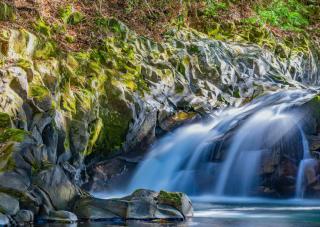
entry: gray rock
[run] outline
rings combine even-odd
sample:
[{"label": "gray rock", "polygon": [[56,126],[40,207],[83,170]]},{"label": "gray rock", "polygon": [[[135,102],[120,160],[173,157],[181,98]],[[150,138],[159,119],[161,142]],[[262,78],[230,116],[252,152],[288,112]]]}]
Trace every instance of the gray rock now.
[{"label": "gray rock", "polygon": [[78,216],[80,218],[94,219],[101,218],[125,218],[127,214],[128,202],[121,199],[101,199],[89,197],[78,200],[75,204],[74,209],[74,211]]},{"label": "gray rock", "polygon": [[34,213],[32,211],[28,210],[19,210],[15,216],[14,215],[14,220],[18,223],[28,223],[33,222],[34,218]]},{"label": "gray rock", "polygon": [[38,186],[41,190],[45,191],[48,196],[49,196],[51,201],[53,205],[56,209],[66,209],[68,205],[78,194],[77,188],[74,184],[70,182],[69,178],[65,175],[64,171],[58,166],[54,166],[46,170],[41,171],[34,179],[34,184]]},{"label": "gray rock", "polygon": [[5,226],[10,224],[10,222],[9,218],[5,215],[1,213],[0,214],[0,226]]},{"label": "gray rock", "polygon": [[13,172],[3,172],[5,173],[0,173],[0,188],[2,188],[12,190],[12,189],[21,192],[26,192],[30,184],[30,179],[17,173]]},{"label": "gray rock", "polygon": [[11,196],[8,195],[4,193],[0,192],[0,211],[8,215],[13,215],[17,213],[19,209],[19,201]]},{"label": "gray rock", "polygon": [[[181,193],[176,193],[162,192],[161,202],[159,201],[160,195],[159,193],[149,190],[140,189],[128,196],[117,199],[99,199],[90,197],[78,200],[75,204],[73,212],[74,211],[79,218],[92,219],[108,219],[112,218],[135,219],[183,219],[192,216],[192,209],[191,202],[185,194]],[[174,201],[162,198],[165,196],[177,196]]]},{"label": "gray rock", "polygon": [[43,220],[63,223],[73,223],[77,221],[79,221],[78,220],[77,216],[73,213],[68,211],[60,210],[58,211],[51,211],[50,210],[49,215],[39,218]]}]

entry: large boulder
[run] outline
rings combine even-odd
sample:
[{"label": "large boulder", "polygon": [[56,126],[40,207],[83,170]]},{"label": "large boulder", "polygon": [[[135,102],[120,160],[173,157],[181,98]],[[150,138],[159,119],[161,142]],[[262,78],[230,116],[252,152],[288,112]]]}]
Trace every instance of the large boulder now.
[{"label": "large boulder", "polygon": [[134,192],[130,195],[119,199],[101,199],[89,197],[78,200],[74,206],[74,213],[81,219],[111,219],[115,218],[130,219],[175,219],[182,220],[193,215],[192,205],[188,197],[182,193],[160,191],[160,193],[150,190],[140,189]]}]

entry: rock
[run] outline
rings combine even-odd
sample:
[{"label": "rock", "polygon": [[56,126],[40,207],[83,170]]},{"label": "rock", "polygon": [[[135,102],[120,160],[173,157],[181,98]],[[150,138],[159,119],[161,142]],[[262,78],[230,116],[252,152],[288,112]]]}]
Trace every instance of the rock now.
[{"label": "rock", "polygon": [[64,171],[58,166],[54,166],[48,169],[43,170],[34,178],[33,183],[39,187],[48,195],[53,205],[57,209],[66,209],[68,205],[78,194],[77,188],[74,184],[70,182],[69,178],[65,175]]},{"label": "rock", "polygon": [[19,210],[19,201],[11,196],[7,195],[7,194],[0,192],[0,211],[8,215],[15,215]]},{"label": "rock", "polygon": [[10,222],[9,218],[5,215],[1,213],[0,214],[0,226],[6,226],[10,224]]},{"label": "rock", "polygon": [[184,217],[192,217],[193,215],[193,211],[192,204],[190,200],[187,196],[186,194],[178,192],[172,192],[160,191],[160,192],[157,198],[158,198],[158,200],[159,204],[163,204],[168,206],[172,206],[182,213]]},{"label": "rock", "polygon": [[114,218],[131,219],[175,219],[180,220],[193,215],[191,202],[185,194],[181,193],[173,193],[161,191],[161,194],[150,190],[140,189],[125,197],[117,199],[108,199],[86,198],[76,201],[74,208],[74,211],[79,218],[90,219],[110,219]]},{"label": "rock", "polygon": [[[110,211],[108,206],[107,205],[106,200],[94,198],[89,197],[91,198],[84,198],[76,201],[75,206],[74,204],[73,212],[77,215],[79,219],[88,219],[92,220],[103,219],[107,219],[120,218],[120,216]],[[123,214],[125,213],[126,209],[126,207],[121,206],[123,210]]]},{"label": "rock", "polygon": [[28,210],[19,210],[15,216],[14,215],[14,220],[18,223],[29,223],[34,221],[34,213],[32,211]]},{"label": "rock", "polygon": [[308,136],[309,146],[311,151],[316,151],[320,149],[320,135],[314,136],[310,135]]},{"label": "rock", "polygon": [[73,213],[68,211],[61,210],[57,211],[50,211],[48,216],[40,217],[41,220],[43,220],[51,222],[68,223],[73,223],[78,221],[78,220],[77,216]]}]

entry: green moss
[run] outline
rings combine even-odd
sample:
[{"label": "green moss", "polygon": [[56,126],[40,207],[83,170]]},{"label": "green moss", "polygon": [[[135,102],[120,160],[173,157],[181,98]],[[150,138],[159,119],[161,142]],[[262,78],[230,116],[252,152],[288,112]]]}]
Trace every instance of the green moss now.
[{"label": "green moss", "polygon": [[169,192],[163,191],[161,190],[158,196],[158,199],[159,203],[170,205],[178,209],[181,207],[182,203],[182,193],[173,192]]},{"label": "green moss", "polygon": [[7,128],[11,127],[11,121],[10,116],[6,113],[0,112],[0,128]]},{"label": "green moss", "polygon": [[57,55],[58,51],[55,44],[53,42],[49,41],[42,41],[42,42],[38,44],[37,48],[34,54],[34,58],[39,59],[43,59],[45,60],[51,57],[53,57]]},{"label": "green moss", "polygon": [[14,149],[14,143],[12,142],[7,142],[9,143],[2,144],[2,145],[0,148],[0,172],[5,171],[10,171],[15,169],[16,167],[16,165],[13,157],[12,156]]},{"label": "green moss", "polygon": [[13,7],[3,2],[0,2],[0,22],[1,20],[3,21],[7,21],[14,20],[16,16],[15,17],[15,12]]},{"label": "green moss", "polygon": [[95,145],[97,140],[98,140],[100,134],[103,127],[103,123],[101,118],[99,118],[91,124],[90,129],[90,136],[87,148],[85,152],[85,155],[87,155],[91,154],[92,150],[92,149]]},{"label": "green moss", "polygon": [[45,36],[50,37],[51,35],[51,27],[42,19],[38,19],[34,24],[34,29]]},{"label": "green moss", "polygon": [[9,129],[5,129],[0,135],[0,143],[3,143],[11,141],[16,142],[22,142],[25,138],[26,134],[27,136],[28,134],[29,133],[23,130],[12,128],[7,128]]},{"label": "green moss", "polygon": [[68,33],[65,37],[66,41],[69,43],[74,43],[76,41],[76,37],[71,35],[68,35]]},{"label": "green moss", "polygon": [[29,87],[29,93],[30,97],[37,98],[35,99],[42,100],[47,97],[50,93],[48,89],[44,86],[40,85],[36,85],[32,84]]},{"label": "green moss", "polygon": [[62,21],[66,24],[75,25],[80,23],[84,20],[85,16],[80,12],[75,10],[72,5],[68,5],[67,7],[60,8],[59,11],[59,16]]},{"label": "green moss", "polygon": [[76,11],[72,13],[68,19],[68,24],[75,25],[81,23],[85,18],[83,14],[77,11]]}]

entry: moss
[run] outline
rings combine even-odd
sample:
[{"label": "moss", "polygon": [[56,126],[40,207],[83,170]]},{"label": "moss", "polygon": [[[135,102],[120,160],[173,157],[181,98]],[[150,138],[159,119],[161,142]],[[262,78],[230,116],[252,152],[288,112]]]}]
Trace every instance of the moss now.
[{"label": "moss", "polygon": [[62,21],[66,24],[75,25],[80,23],[84,20],[85,16],[80,12],[75,10],[72,5],[68,5],[67,7],[60,8],[59,11],[59,16]]},{"label": "moss", "polygon": [[62,88],[62,93],[60,103],[60,108],[69,113],[76,113],[76,101],[74,96],[73,93],[65,88],[63,90]]},{"label": "moss", "polygon": [[183,121],[193,118],[196,114],[197,113],[191,112],[185,112],[181,111],[177,113],[176,113],[173,118],[176,121]]},{"label": "moss", "polygon": [[72,13],[68,19],[68,24],[75,25],[81,23],[85,18],[85,16],[81,13],[77,11],[76,11]]},{"label": "moss", "polygon": [[76,37],[71,35],[66,34],[68,35],[65,36],[65,40],[69,43],[74,43],[76,41]]},{"label": "moss", "polygon": [[31,168],[31,174],[34,176],[38,174],[42,171],[49,169],[53,167],[53,164],[45,160],[40,161],[42,162],[35,161],[32,163]]},{"label": "moss", "polygon": [[44,86],[40,85],[36,85],[32,84],[29,87],[29,96],[35,98],[39,100],[43,100],[50,94],[48,89]]},{"label": "moss", "polygon": [[16,18],[14,8],[11,6],[3,2],[0,2],[0,22],[1,20],[3,21],[7,21],[14,20]]},{"label": "moss", "polygon": [[47,37],[51,37],[51,27],[42,19],[38,19],[34,24],[34,26],[33,24],[35,30],[41,34]]},{"label": "moss", "polygon": [[181,207],[182,203],[182,193],[173,192],[169,192],[163,191],[161,190],[158,196],[158,201],[163,204],[170,205],[178,209]]},{"label": "moss", "polygon": [[0,171],[10,171],[15,169],[16,165],[14,159],[12,155],[14,150],[14,143],[12,142],[8,142],[4,144],[3,143],[0,149]]},{"label": "moss", "polygon": [[49,41],[42,41],[42,42],[38,44],[37,48],[34,54],[34,58],[39,59],[43,59],[45,60],[51,57],[55,57],[57,55],[58,51],[55,44],[53,42]]},{"label": "moss", "polygon": [[16,142],[20,142],[24,141],[25,137],[29,134],[28,132],[20,129],[10,128],[6,129],[0,134],[0,143],[10,142],[11,141]]},{"label": "moss", "polygon": [[18,66],[24,69],[25,70],[30,69],[32,66],[32,62],[28,61],[30,60],[24,59],[19,59],[17,63],[17,67]]},{"label": "moss", "polygon": [[11,127],[11,121],[10,116],[6,113],[0,112],[0,128],[7,128]]},{"label": "moss", "polygon": [[85,155],[87,155],[91,154],[92,150],[92,149],[95,145],[97,140],[98,140],[100,134],[103,127],[103,123],[101,118],[96,119],[91,125],[90,130],[90,136],[87,148],[85,152]]}]

